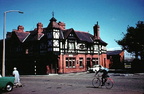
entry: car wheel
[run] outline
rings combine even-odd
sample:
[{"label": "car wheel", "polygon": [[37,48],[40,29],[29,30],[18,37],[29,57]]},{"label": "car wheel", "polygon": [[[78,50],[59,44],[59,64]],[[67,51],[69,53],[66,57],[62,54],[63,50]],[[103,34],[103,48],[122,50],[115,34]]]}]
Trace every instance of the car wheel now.
[{"label": "car wheel", "polygon": [[9,92],[13,90],[13,85],[10,83],[8,83],[5,88],[5,90]]}]

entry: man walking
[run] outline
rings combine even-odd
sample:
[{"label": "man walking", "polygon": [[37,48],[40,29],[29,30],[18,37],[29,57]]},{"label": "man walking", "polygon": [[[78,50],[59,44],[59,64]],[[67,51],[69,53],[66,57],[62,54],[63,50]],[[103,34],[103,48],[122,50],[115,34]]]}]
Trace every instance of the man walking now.
[{"label": "man walking", "polygon": [[14,67],[13,76],[14,74],[15,79],[14,84],[17,86],[22,86],[21,82],[20,84],[20,79],[19,72],[18,72],[16,67]]}]

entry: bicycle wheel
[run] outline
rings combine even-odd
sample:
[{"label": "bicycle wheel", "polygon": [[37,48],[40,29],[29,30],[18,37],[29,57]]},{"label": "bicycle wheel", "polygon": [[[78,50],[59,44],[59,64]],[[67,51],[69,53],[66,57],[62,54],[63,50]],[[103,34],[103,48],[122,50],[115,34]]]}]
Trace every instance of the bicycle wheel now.
[{"label": "bicycle wheel", "polygon": [[107,89],[111,89],[113,86],[113,80],[111,78],[107,78],[107,81],[105,82],[105,86]]},{"label": "bicycle wheel", "polygon": [[100,79],[96,78],[95,77],[92,81],[92,85],[97,88],[99,87],[101,83]]}]

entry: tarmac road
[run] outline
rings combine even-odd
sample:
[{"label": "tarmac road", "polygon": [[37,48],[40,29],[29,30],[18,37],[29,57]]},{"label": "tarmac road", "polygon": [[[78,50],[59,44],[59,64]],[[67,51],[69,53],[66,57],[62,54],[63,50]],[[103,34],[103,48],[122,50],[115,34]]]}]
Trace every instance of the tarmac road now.
[{"label": "tarmac road", "polygon": [[115,73],[117,74],[111,73],[110,74],[111,78],[115,81],[114,85],[112,89],[107,89],[103,86],[102,88],[94,88],[92,85],[92,80],[94,76],[94,73],[89,73],[83,72],[81,73],[72,73],[68,74],[50,75],[36,75],[38,76],[32,75],[31,76],[27,75],[21,76],[21,82],[23,85],[23,87],[14,88],[13,91],[9,92],[1,92],[4,94],[144,94],[144,75],[134,74],[121,74]]}]

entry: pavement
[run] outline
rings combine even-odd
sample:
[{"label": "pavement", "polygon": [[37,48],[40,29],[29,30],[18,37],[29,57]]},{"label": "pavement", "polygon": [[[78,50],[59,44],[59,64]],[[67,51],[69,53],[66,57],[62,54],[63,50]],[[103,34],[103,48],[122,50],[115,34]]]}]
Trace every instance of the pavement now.
[{"label": "pavement", "polygon": [[[137,75],[144,76],[144,73],[109,73],[110,76],[132,76]],[[62,75],[80,75],[88,72],[80,72],[78,73],[73,73],[61,74],[49,74],[49,76]]]},{"label": "pavement", "polygon": [[[144,73],[109,73],[109,76],[134,76],[139,75],[140,76],[144,76]],[[72,73],[60,74],[56,74],[42,75],[36,75],[34,76],[58,76],[56,75],[66,76],[79,75],[86,74],[90,74],[87,72],[80,72],[76,73]],[[21,77],[26,76],[32,76],[33,78],[34,75],[25,75],[21,75]]]}]

